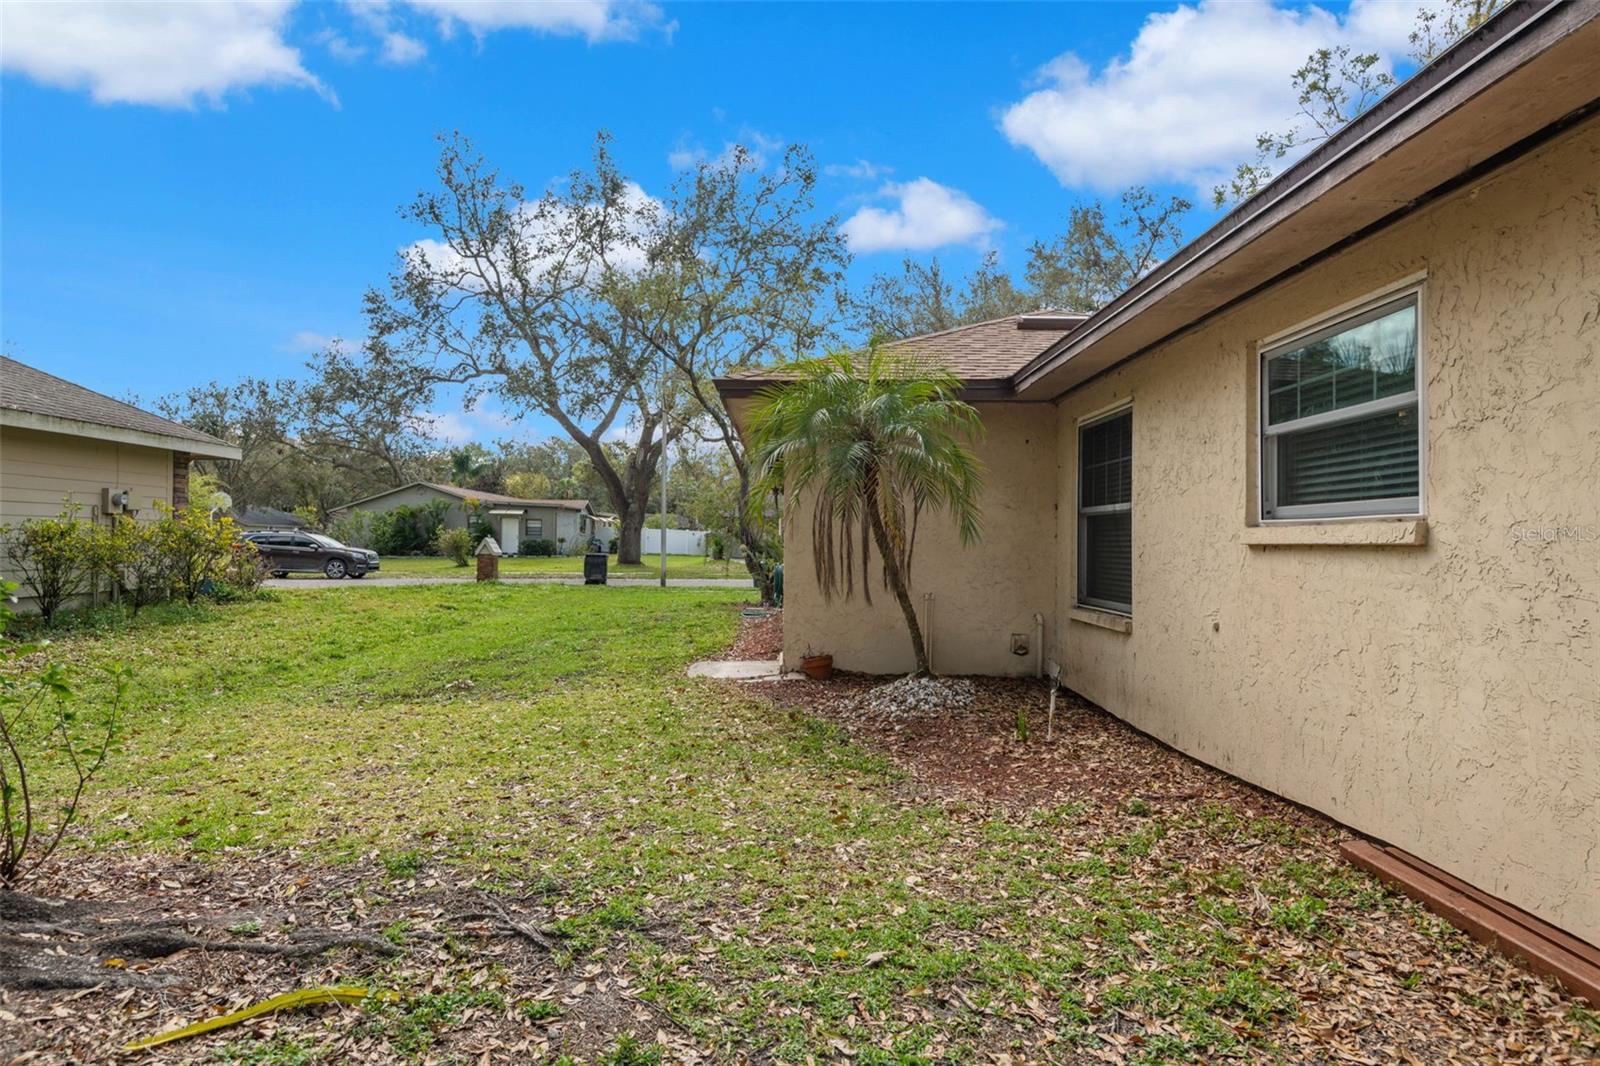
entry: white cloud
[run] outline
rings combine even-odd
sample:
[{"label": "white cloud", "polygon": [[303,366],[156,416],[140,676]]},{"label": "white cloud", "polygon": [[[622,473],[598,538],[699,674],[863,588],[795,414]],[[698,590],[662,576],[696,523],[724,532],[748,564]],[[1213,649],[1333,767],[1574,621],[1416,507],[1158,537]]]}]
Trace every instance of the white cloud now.
[{"label": "white cloud", "polygon": [[479,430],[464,414],[452,411],[445,412],[424,412],[418,422],[418,430],[432,438],[451,445],[459,445],[468,443],[478,438]]},{"label": "white cloud", "polygon": [[842,177],[865,181],[873,181],[892,173],[893,168],[872,163],[864,159],[859,159],[852,164],[828,164],[823,169],[826,175],[834,177]]},{"label": "white cloud", "polygon": [[406,65],[420,60],[426,56],[427,48],[421,41],[395,28],[390,5],[384,0],[347,0],[347,6],[355,18],[377,39],[380,61],[395,65]]},{"label": "white cloud", "polygon": [[219,106],[227,94],[255,87],[309,88],[331,99],[333,94],[302,65],[299,52],[283,39],[292,4],[261,0],[176,3],[102,2],[47,3],[34,0],[0,3],[0,66],[56,88],[87,89],[95,101],[191,108],[200,100]]},{"label": "white cloud", "polygon": [[343,62],[350,63],[356,62],[367,54],[367,47],[351,41],[345,36],[331,29],[326,29],[314,35],[313,40],[324,47],[331,56]]},{"label": "white cloud", "polygon": [[841,229],[851,250],[860,253],[894,250],[927,250],[955,244],[987,245],[989,236],[1004,225],[963,192],[940,184],[926,177],[920,177],[910,182],[885,184],[879,191],[879,196],[897,199],[899,204],[891,209],[865,205],[845,221]]},{"label": "white cloud", "polygon": [[756,170],[764,169],[773,156],[783,149],[783,141],[755,129],[747,127],[741,129],[737,140],[727,141],[714,158],[704,146],[685,137],[681,138],[677,146],[668,153],[668,165],[675,170],[687,170],[709,161],[718,166],[725,166],[732,162],[736,150],[742,146]]},{"label": "white cloud", "polygon": [[615,40],[636,40],[647,31],[658,30],[670,35],[676,24],[666,20],[660,7],[644,0],[488,0],[407,0],[410,6],[436,16],[443,35],[450,36],[462,25],[477,36],[504,29],[526,29],[549,34],[582,36],[591,43]]},{"label": "white cloud", "polygon": [[1280,8],[1267,0],[1206,0],[1148,17],[1127,53],[1094,72],[1072,52],[1056,57],[1039,72],[1043,86],[1004,110],[999,124],[1011,143],[1031,150],[1066,185],[1113,189],[1137,182],[1177,181],[1203,188],[1253,155],[1257,134],[1291,128],[1298,110],[1290,76],[1316,48],[1345,44],[1381,55],[1380,69],[1390,71],[1404,51],[1419,3],[1355,0],[1343,19],[1317,7]]},{"label": "white cloud", "polygon": [[301,330],[294,333],[283,346],[284,350],[291,352],[308,354],[325,350],[337,343],[337,338],[310,330]]},{"label": "white cloud", "polygon": [[[631,232],[607,249],[607,260],[610,266],[627,273],[638,271],[646,265],[647,255],[640,240],[663,205],[636,183],[628,182],[622,194],[622,219]],[[571,217],[567,207],[558,203],[524,203],[520,209],[523,221],[521,231],[529,256],[528,270],[535,276],[548,272],[556,265],[556,259],[540,256],[542,238],[548,232],[562,232],[568,228]],[[451,272],[467,269],[470,262],[443,242],[432,238],[423,238],[400,250],[403,256],[419,255],[436,270]],[[583,268],[564,261],[568,276],[576,278]]]}]

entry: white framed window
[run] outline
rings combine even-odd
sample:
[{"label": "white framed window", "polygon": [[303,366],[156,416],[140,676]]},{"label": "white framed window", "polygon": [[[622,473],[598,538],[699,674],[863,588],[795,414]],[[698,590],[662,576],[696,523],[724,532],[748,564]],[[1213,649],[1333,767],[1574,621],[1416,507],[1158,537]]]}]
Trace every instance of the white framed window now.
[{"label": "white framed window", "polygon": [[531,518],[525,520],[524,536],[530,539],[542,539],[543,535],[543,519]]},{"label": "white framed window", "polygon": [[1132,407],[1126,407],[1079,425],[1078,529],[1078,600],[1083,605],[1132,615]]},{"label": "white framed window", "polygon": [[1414,288],[1345,313],[1262,350],[1260,357],[1261,515],[1264,520],[1279,520],[1421,514],[1422,497],[1419,292]]}]

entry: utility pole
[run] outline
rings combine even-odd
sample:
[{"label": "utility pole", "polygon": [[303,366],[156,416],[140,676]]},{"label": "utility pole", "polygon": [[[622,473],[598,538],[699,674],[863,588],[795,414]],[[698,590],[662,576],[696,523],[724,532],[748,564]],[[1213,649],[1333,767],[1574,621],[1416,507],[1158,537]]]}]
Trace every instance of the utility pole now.
[{"label": "utility pole", "polygon": [[660,585],[663,589],[667,587],[667,532],[668,483],[670,471],[670,457],[667,408],[668,402],[667,358],[663,351],[661,363],[662,397],[662,457],[660,536]]}]

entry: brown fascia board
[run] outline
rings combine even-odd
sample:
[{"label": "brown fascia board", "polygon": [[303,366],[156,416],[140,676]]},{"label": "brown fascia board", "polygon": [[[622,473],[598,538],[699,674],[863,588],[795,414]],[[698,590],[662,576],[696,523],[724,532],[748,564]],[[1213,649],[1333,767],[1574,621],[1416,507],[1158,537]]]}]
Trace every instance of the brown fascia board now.
[{"label": "brown fascia board", "polygon": [[[1018,397],[1010,379],[1006,378],[987,379],[963,379],[957,397],[969,403],[986,402],[1016,402]],[[733,377],[713,379],[713,385],[724,400],[752,398],[768,387],[786,383],[780,378]]]},{"label": "brown fascia board", "polygon": [[1546,3],[1518,0],[1370,109],[1018,372],[1012,379],[1018,398],[1047,401],[1144,352],[1366,233],[1391,223],[1476,168],[1593,107],[1600,80],[1600,3]]}]

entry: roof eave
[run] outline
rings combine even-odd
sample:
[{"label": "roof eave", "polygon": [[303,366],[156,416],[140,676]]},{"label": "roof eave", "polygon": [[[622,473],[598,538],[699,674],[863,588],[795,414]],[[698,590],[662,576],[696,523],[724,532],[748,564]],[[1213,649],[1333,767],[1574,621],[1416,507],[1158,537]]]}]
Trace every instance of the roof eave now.
[{"label": "roof eave", "polygon": [[238,460],[243,457],[239,448],[219,440],[202,441],[186,437],[114,426],[11,408],[0,408],[0,425],[10,427],[179,452],[204,458]]}]

